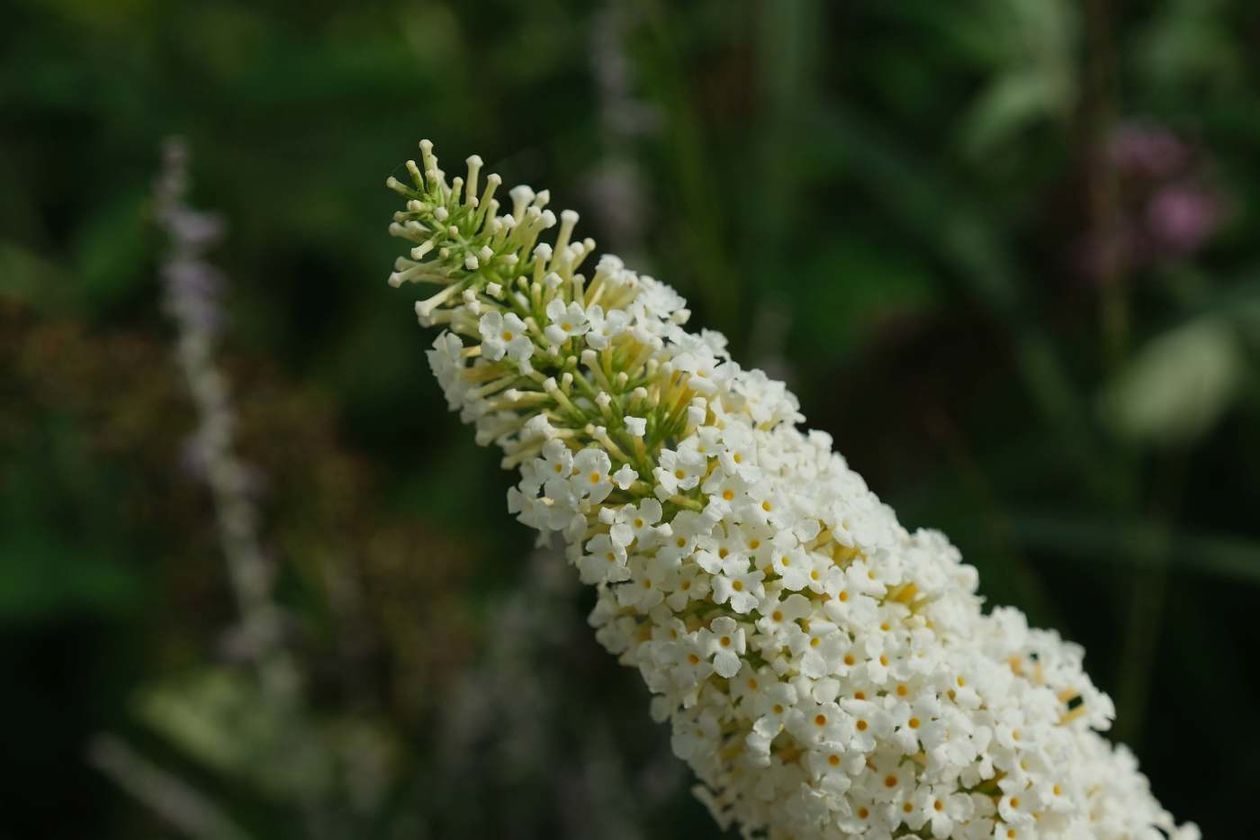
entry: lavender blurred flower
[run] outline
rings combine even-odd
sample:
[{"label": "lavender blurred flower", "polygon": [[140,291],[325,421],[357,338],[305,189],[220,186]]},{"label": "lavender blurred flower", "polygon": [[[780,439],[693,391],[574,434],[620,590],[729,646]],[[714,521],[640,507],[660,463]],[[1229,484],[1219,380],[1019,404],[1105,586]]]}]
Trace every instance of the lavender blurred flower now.
[{"label": "lavender blurred flower", "polygon": [[1218,229],[1224,217],[1224,205],[1220,195],[1203,185],[1189,180],[1164,186],[1150,198],[1146,206],[1145,221],[1152,248],[1164,254],[1175,255],[1187,255],[1200,249]]},{"label": "lavender blurred flower", "polygon": [[227,380],[215,361],[215,345],[225,321],[221,302],[226,278],[205,260],[205,252],[221,239],[224,227],[219,217],[192,209],[186,204],[188,154],[183,141],[173,137],[164,144],[162,170],[154,191],[155,219],[168,238],[169,250],[159,269],[165,286],[165,305],[177,328],[177,359],[198,412],[199,424],[182,454],[182,464],[207,483],[213,494],[221,540],[241,618],[240,626],[233,635],[235,648],[258,666],[263,681],[276,696],[291,697],[297,677],[294,665],[281,643],[281,615],[271,596],[273,569],[261,545],[254,495],[260,483],[258,473],[236,454],[234,443],[236,416]]},{"label": "lavender blurred flower", "polygon": [[1207,176],[1211,158],[1163,125],[1139,122],[1121,123],[1107,144],[1107,160],[1115,173],[1118,191],[1118,206],[1109,228],[1088,231],[1078,257],[1083,273],[1095,279],[1104,279],[1118,266],[1127,270],[1191,257],[1207,245],[1226,220],[1228,201]]},{"label": "lavender blurred flower", "polygon": [[1139,123],[1126,123],[1117,128],[1110,139],[1108,151],[1109,161],[1123,175],[1156,179],[1169,177],[1182,172],[1191,159],[1190,147],[1170,130],[1162,126]]}]

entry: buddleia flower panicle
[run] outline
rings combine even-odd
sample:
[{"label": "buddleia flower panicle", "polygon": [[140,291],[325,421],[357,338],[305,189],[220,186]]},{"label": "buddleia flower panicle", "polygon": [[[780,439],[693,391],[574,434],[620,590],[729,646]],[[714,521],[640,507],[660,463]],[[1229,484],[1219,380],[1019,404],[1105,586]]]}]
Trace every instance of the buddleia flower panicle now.
[{"label": "buddleia flower panicle", "polygon": [[772,838],[1196,838],[1194,825],[1179,826],[1154,798],[1130,751],[1103,740],[1114,706],[1082,670],[1083,650],[1052,631],[1031,629],[1021,611],[1004,606],[982,613],[977,573],[940,532],[905,529],[819,431],[802,431],[798,402],[782,383],[733,362],[719,332],[688,332],[686,303],[672,288],[605,255],[583,273],[596,244],[575,237],[576,213],[550,211],[548,193],[516,186],[501,204],[497,175],[482,176],[481,158],[468,158],[466,177],[446,178],[428,140],[421,142],[421,163],[406,162],[410,183],[387,181],[406,200],[389,230],[413,246],[397,263],[389,283],[436,286],[415,308],[422,325],[442,327],[427,357],[451,407],[476,428],[478,443],[497,446],[520,480],[508,493],[508,510],[544,537],[560,534],[579,576],[598,593],[590,621],[601,644],[638,671],[652,692],[651,714],[671,725],[673,750],[696,772],[697,792],[721,826]]}]

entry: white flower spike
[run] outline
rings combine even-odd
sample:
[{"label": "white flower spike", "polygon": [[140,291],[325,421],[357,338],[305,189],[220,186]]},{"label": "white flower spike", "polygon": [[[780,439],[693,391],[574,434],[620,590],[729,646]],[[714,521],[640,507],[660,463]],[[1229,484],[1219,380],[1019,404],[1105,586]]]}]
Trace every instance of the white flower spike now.
[{"label": "white flower spike", "polygon": [[589,277],[578,271],[595,243],[572,239],[577,215],[562,212],[554,244],[540,243],[539,234],[558,223],[545,193],[518,186],[502,215],[493,174],[476,196],[482,161],[470,157],[467,178],[448,182],[426,140],[420,164],[406,164],[412,183],[388,182],[407,201],[389,230],[413,245],[389,279],[440,286],[415,308],[423,324],[443,326],[428,358],[451,406],[521,474],[508,496],[509,510],[542,534],[561,533],[569,559],[599,595],[590,620],[602,645],[640,672],[654,695],[652,714],[671,723],[675,751],[698,775],[697,793],[723,827],[735,825],[749,838],[1085,838],[1146,840],[1198,838],[1193,824],[1178,826],[1152,795],[1130,752],[1103,739],[1113,707],[1082,670],[1083,650],[1050,631],[1030,629],[1022,612],[1005,607],[982,613],[976,572],[937,531],[907,532],[819,431],[802,432],[797,401],[784,385],[732,362],[720,334],[687,332],[685,302],[673,290],[605,255]]}]

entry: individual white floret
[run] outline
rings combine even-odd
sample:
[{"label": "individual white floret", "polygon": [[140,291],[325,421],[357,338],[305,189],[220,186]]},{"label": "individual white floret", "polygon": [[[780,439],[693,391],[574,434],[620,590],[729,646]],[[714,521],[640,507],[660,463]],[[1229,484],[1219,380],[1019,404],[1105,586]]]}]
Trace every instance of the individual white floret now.
[{"label": "individual white floret", "polygon": [[497,310],[490,310],[481,316],[478,326],[482,342],[482,352],[487,360],[496,361],[507,356],[517,361],[523,361],[533,356],[534,344],[528,333],[525,323],[514,313],[505,314]]},{"label": "individual white floret", "polygon": [[586,334],[589,328],[586,312],[578,302],[566,303],[561,297],[554,297],[547,307],[548,324],[544,330],[544,335],[554,345],[560,345],[569,339]]}]

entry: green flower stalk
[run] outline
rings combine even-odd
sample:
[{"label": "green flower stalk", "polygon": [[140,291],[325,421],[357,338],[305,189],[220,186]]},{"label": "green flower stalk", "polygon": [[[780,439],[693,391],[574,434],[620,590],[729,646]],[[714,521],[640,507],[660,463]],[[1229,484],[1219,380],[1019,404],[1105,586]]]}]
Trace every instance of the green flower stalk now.
[{"label": "green flower stalk", "polygon": [[577,214],[547,210],[548,194],[516,186],[505,209],[495,197],[502,181],[469,157],[466,177],[447,179],[426,140],[420,163],[406,162],[411,184],[387,181],[406,201],[389,230],[413,246],[396,264],[390,284],[431,284],[437,289],[415,306],[422,325],[444,328],[427,355],[450,404],[521,478],[508,494],[509,511],[542,535],[561,534],[569,560],[598,595],[590,620],[602,645],[640,673],[653,693],[652,715],[671,724],[673,749],[698,775],[697,793],[723,827],[738,825],[744,835],[777,838],[1196,838],[1194,825],[1178,826],[1153,797],[1130,752],[1103,740],[1114,707],[1082,670],[1083,651],[1050,631],[1032,629],[1015,608],[981,611],[977,574],[939,532],[905,530],[819,431],[801,432],[798,402],[782,383],[732,361],[718,332],[688,332],[686,303],[672,289],[605,254],[587,276],[580,270],[596,245],[574,238]]}]

